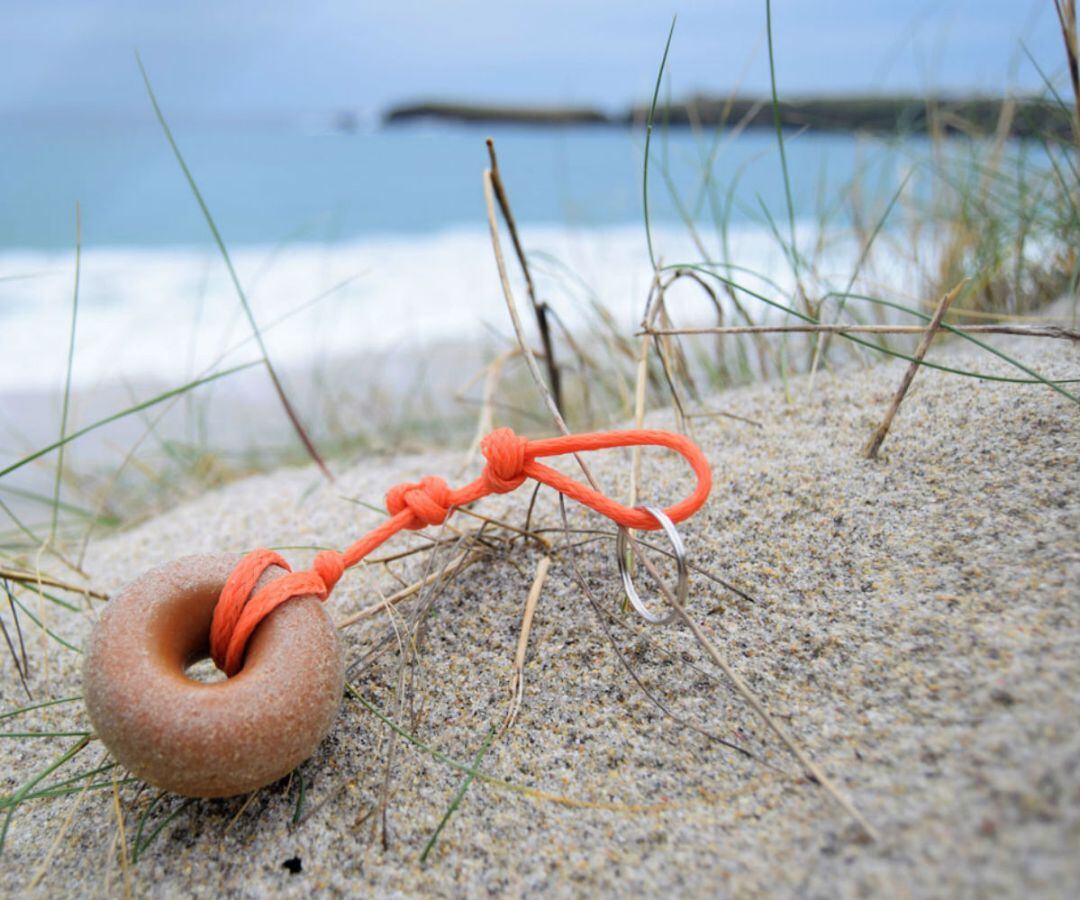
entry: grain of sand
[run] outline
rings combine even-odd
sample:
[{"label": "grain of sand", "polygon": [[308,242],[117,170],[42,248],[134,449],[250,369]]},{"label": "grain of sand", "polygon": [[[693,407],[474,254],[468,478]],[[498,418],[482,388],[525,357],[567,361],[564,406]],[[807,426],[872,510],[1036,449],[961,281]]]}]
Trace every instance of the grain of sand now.
[{"label": "grain of sand", "polygon": [[[690,608],[740,672],[884,835],[872,846],[818,787],[806,780],[678,626],[654,630],[620,613],[610,539],[580,547],[578,565],[612,617],[615,639],[631,665],[673,712],[746,745],[758,758],[745,759],[659,712],[628,676],[574,579],[566,550],[557,554],[535,616],[521,717],[482,759],[481,772],[532,793],[477,779],[424,864],[418,858],[462,782],[462,772],[390,734],[372,712],[348,697],[332,736],[303,768],[303,821],[293,825],[299,779],[283,781],[246,798],[189,803],[166,796],[147,820],[147,832],[179,809],[124,876],[111,788],[27,803],[15,813],[2,861],[4,891],[80,896],[134,893],[167,896],[302,896],[313,892],[392,895],[558,894],[741,895],[1077,895],[1080,891],[1080,431],[1075,405],[1043,387],[1000,384],[920,371],[876,463],[858,454],[900,379],[903,363],[820,376],[809,398],[804,380],[731,392],[714,401],[759,425],[727,419],[699,420],[696,435],[715,467],[716,489],[705,510],[681,528],[697,563],[751,595],[752,603],[695,574]],[[403,707],[394,700],[401,660],[395,649],[351,674],[355,690],[440,753],[469,764],[505,712],[518,626],[538,552],[519,543],[511,555],[495,554],[458,577],[436,600]],[[447,453],[356,463],[331,487],[307,468],[237,482],[92,548],[88,566],[94,587],[114,592],[138,572],[182,554],[270,546],[337,546],[378,521],[379,514],[348,499],[377,503],[387,485],[425,473],[456,474],[462,456]],[[47,656],[35,633],[30,648],[35,695],[61,697],[79,691],[79,658],[50,641]],[[73,739],[0,741],[5,795],[61,752]],[[384,573],[355,571],[344,578],[330,604],[338,620],[400,585]],[[652,451],[646,455],[644,499],[670,503],[687,489],[689,480],[676,461]],[[1006,345],[1057,378],[1075,375],[1080,358],[1068,344],[1017,341]],[[27,730],[86,728],[86,715],[76,702],[15,719]],[[127,782],[118,789],[128,844],[155,792]],[[385,618],[344,631],[348,660],[359,660],[388,634]],[[591,461],[609,491],[626,492],[627,456],[613,452]],[[47,610],[50,628],[77,644],[85,639],[92,617]],[[525,492],[483,501],[482,510],[521,523],[529,498]],[[0,681],[4,710],[25,702],[6,656]],[[103,763],[105,750],[95,740],[64,771],[68,776]],[[1005,366],[949,346],[932,352],[1003,373]],[[551,528],[560,523],[553,499],[542,494],[533,519]],[[599,517],[570,510],[576,527],[605,528]],[[424,574],[418,557],[396,567],[405,580]],[[385,816],[379,810],[387,758],[392,761]],[[300,564],[311,552],[286,550]]]}]

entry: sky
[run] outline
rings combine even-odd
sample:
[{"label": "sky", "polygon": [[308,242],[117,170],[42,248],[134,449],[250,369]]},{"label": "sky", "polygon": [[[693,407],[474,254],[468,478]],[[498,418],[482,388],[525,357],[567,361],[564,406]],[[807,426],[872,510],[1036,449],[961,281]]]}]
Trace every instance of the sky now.
[{"label": "sky", "polygon": [[[242,120],[283,119],[351,110],[369,119],[393,103],[427,98],[588,104],[615,110],[648,96],[672,14],[679,15],[670,63],[671,94],[768,90],[764,0],[689,0],[667,4],[653,0],[550,0],[526,2],[463,0],[322,0],[188,0],[0,0],[0,118],[126,119],[146,116],[149,109],[132,53],[137,48],[172,119]],[[1050,74],[1063,72],[1061,40],[1050,0],[775,0],[773,11],[778,81],[782,95],[879,91],[998,91],[1038,89],[1039,75],[1020,55],[1021,38]]]}]

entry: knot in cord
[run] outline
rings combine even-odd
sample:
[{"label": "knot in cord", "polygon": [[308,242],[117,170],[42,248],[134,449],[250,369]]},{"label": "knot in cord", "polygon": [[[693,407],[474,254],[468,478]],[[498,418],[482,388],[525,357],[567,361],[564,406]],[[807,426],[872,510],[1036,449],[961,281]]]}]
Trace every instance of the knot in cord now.
[{"label": "knot in cord", "polygon": [[319,553],[314,559],[312,568],[319,577],[323,584],[327,595],[331,592],[343,574],[346,567],[342,554],[333,550],[326,550]]},{"label": "knot in cord", "polygon": [[[261,548],[244,556],[226,581],[215,609],[210,634],[211,654],[215,663],[230,677],[241,671],[247,642],[261,621],[281,604],[295,597],[313,597],[325,601],[344,572],[401,530],[443,524],[453,508],[465,506],[493,493],[506,493],[517,488],[529,477],[600,513],[624,529],[655,530],[661,525],[648,510],[628,507],[540,462],[539,458],[619,447],[660,446],[676,451],[687,460],[698,480],[692,494],[663,511],[672,522],[681,522],[702,507],[711,489],[711,470],[703,453],[688,437],[670,432],[646,429],[573,435],[530,441],[503,427],[487,435],[479,445],[487,464],[479,478],[454,491],[438,476],[427,476],[419,482],[395,485],[385,496],[390,518],[341,552],[326,549],[315,557],[311,570],[290,573],[288,563],[277,554]],[[266,570],[276,565],[288,573],[254,590]]]},{"label": "knot in cord", "polygon": [[411,530],[417,530],[430,525],[441,525],[449,514],[451,492],[445,480],[436,476],[426,476],[418,483],[404,483],[396,485],[389,490],[386,496],[387,509],[393,517],[407,509],[412,514],[413,522],[404,526]]},{"label": "knot in cord", "polygon": [[480,451],[487,461],[482,477],[485,485],[491,493],[506,493],[514,490],[522,484],[527,477],[524,471],[528,444],[528,440],[517,435],[508,426],[491,432],[480,442]]}]

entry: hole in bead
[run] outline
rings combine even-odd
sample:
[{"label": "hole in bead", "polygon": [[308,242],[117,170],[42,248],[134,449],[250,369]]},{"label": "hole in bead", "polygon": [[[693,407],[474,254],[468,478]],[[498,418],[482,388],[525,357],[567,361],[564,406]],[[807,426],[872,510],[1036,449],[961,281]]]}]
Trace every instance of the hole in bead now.
[{"label": "hole in bead", "polygon": [[209,656],[195,661],[187,666],[184,673],[187,678],[198,683],[210,684],[225,681],[227,677],[223,671],[218,668]]}]

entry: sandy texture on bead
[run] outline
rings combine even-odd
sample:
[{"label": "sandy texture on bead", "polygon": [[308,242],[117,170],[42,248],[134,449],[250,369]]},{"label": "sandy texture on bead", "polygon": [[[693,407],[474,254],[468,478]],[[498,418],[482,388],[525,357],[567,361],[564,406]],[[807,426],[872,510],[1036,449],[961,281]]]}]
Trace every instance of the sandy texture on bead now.
[{"label": "sandy texture on bead", "polygon": [[[207,637],[218,593],[238,557],[230,555],[187,556],[143,575],[109,603],[89,638],[83,670],[85,703],[96,731],[116,759],[134,775],[162,788],[187,796],[222,797],[248,792],[281,778],[312,754],[330,728],[338,712],[345,673],[338,634],[316,598],[296,598],[277,609],[255,631],[241,672],[231,679],[206,685],[185,675],[188,665],[208,655]],[[260,586],[286,573],[274,566],[261,579]]]}]

